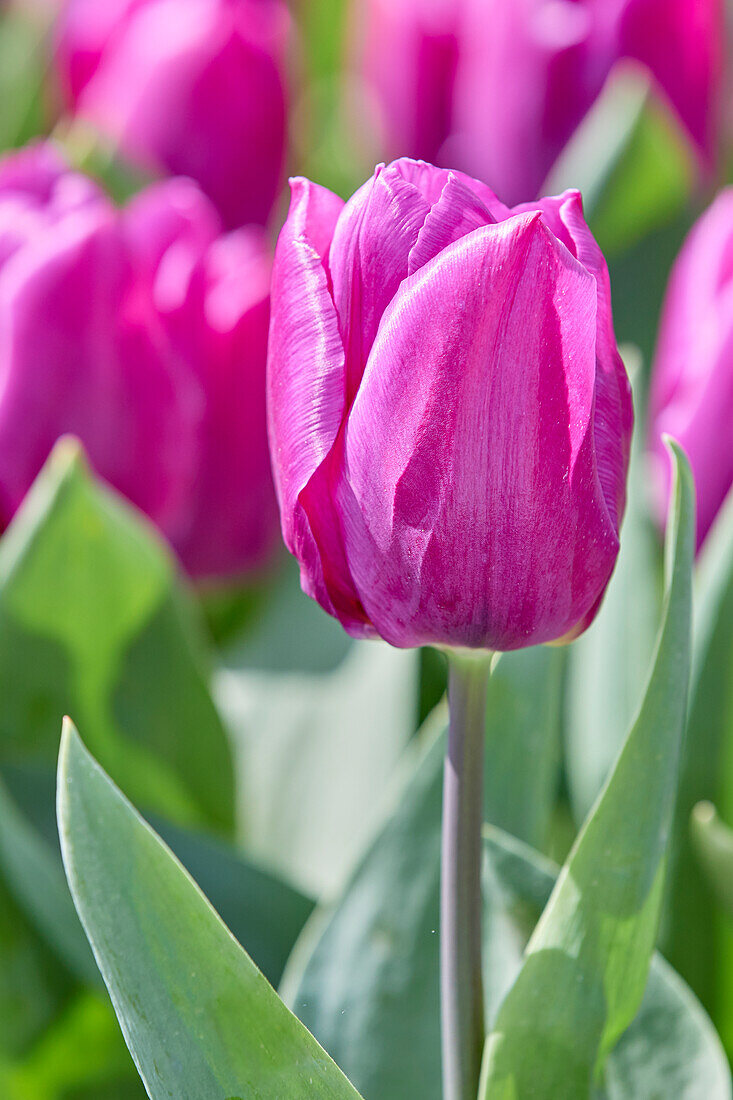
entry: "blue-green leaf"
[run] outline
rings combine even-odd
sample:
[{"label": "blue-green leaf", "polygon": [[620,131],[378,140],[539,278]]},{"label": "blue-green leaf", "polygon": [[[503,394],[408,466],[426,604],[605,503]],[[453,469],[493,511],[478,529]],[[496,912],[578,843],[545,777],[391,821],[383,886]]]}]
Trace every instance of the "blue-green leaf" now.
[{"label": "blue-green leaf", "polygon": [[64,861],[74,900],[106,983],[131,1053],[152,1100],[219,1100],[250,1097],[296,1100],[357,1100],[358,1093],[297,1019],[290,1013],[209,904],[188,874],[86,751],[71,723],[66,723],[59,764],[59,825]]},{"label": "blue-green leaf", "polygon": [[646,694],[616,766],[574,846],[529,943],[520,974],[503,1003],[486,1044],[481,1093],[483,1100],[530,1095],[537,1099],[586,1100],[594,1083],[600,1081],[608,1055],[633,1019],[642,1000],[656,936],[663,894],[667,849],[676,796],[682,733],[685,723],[691,640],[691,579],[695,540],[694,489],[689,465],[678,445],[672,443],[674,486],[667,541],[667,588],[659,638]]}]

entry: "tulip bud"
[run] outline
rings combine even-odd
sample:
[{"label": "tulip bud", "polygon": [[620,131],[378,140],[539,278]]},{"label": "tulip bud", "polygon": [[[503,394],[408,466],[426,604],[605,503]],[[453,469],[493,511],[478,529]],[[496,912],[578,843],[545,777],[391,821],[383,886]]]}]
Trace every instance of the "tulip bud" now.
[{"label": "tulip bud", "polygon": [[361,0],[361,18],[357,33],[364,79],[375,100],[387,149],[455,165],[490,182],[508,202],[535,197],[560,153],[596,100],[616,61],[626,57],[648,68],[706,166],[714,154],[718,92],[722,66],[723,17],[721,0],[506,0]]},{"label": "tulip bud", "polygon": [[8,157],[0,164],[0,364],[4,382],[0,398],[0,526],[6,527],[59,436],[69,433],[79,436],[97,473],[148,514],[172,542],[188,571],[197,577],[235,573],[259,566],[272,545],[276,515],[267,455],[264,389],[268,303],[269,258],[258,231],[244,230],[223,236],[216,211],[192,183],[177,180],[155,187],[120,213],[88,178],[68,170],[50,146],[39,146]]},{"label": "tulip bud", "polygon": [[398,647],[431,644],[508,650],[576,635],[590,625],[617,559],[633,416],[628,381],[615,346],[606,264],[585,223],[577,191],[508,210],[486,186],[463,175],[407,159],[383,167],[346,203],[305,179],[294,180],[290,212],[277,246],[273,276],[268,378],[269,433],[285,543],[300,562],[303,587],[354,636],[381,636]]},{"label": "tulip bud", "polygon": [[692,229],[674,265],[666,295],[652,377],[650,400],[650,448],[652,453],[654,502],[661,522],[666,515],[670,481],[669,462],[661,439],[665,432],[677,438],[689,456],[697,491],[697,541],[700,548],[733,484],[733,264],[733,187],[723,191]]},{"label": "tulip bud", "polygon": [[185,175],[195,179],[216,206],[226,227],[267,222],[282,181],[286,124],[285,59],[290,31],[289,17],[283,0],[102,0],[70,0],[60,18],[58,60],[62,88],[69,109],[120,148],[132,161],[155,174]]}]

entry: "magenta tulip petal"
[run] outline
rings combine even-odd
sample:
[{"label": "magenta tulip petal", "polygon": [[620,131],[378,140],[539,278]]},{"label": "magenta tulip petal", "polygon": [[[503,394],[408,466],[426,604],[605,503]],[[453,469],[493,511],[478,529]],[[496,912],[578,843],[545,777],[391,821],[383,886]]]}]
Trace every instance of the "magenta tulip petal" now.
[{"label": "magenta tulip petal", "polygon": [[406,178],[402,161],[385,169],[382,165],[376,170],[374,178],[357,191],[346,205],[336,227],[329,255],[329,266],[333,283],[333,295],[341,331],[350,337],[345,341],[347,364],[347,388],[350,398],[356,392],[382,313],[408,271],[409,256],[430,208],[430,202],[411,179]]},{"label": "magenta tulip petal", "polygon": [[124,224],[127,237],[137,256],[156,271],[171,247],[199,256],[217,240],[222,230],[221,222],[213,205],[192,181],[178,178],[150,186],[134,198],[124,212]]},{"label": "magenta tulip petal", "polygon": [[[597,301],[596,283],[535,216],[526,215],[470,233],[405,282],[384,318],[347,425],[343,479],[339,493],[348,563],[368,616],[382,636],[396,645],[417,645],[452,638],[452,644],[504,649],[550,640],[568,633],[594,605],[613,568],[619,541],[597,477],[594,455],[595,332]],[[591,561],[583,551],[591,540],[596,550]],[[556,582],[543,584],[550,570]]]},{"label": "magenta tulip petal", "polygon": [[194,452],[184,444],[201,413],[203,395],[191,384],[174,358],[164,353],[164,332],[152,322],[152,304],[137,283],[117,233],[112,211],[101,219],[94,208],[67,218],[54,232],[41,235],[18,252],[0,270],[0,326],[3,332],[4,389],[0,406],[0,460],[3,520],[7,523],[60,435],[73,432],[83,440],[93,465],[103,477],[164,526],[177,522],[194,472]]},{"label": "magenta tulip petal", "polygon": [[61,17],[58,63],[69,106],[141,167],[152,172],[192,176],[216,206],[226,228],[267,221],[280,188],[284,159],[287,97],[284,74],[291,22],[282,0],[118,0],[111,6],[80,0],[69,0]]},{"label": "magenta tulip petal", "polygon": [[724,9],[722,0],[629,0],[622,15],[620,30],[621,48],[624,54],[639,60],[649,68],[708,165],[713,162],[720,120],[716,106],[721,83],[723,66],[722,45],[723,41]]},{"label": "magenta tulip petal", "polygon": [[535,198],[563,149],[598,99],[616,64],[630,58],[646,67],[683,128],[710,163],[721,124],[721,43],[725,41],[722,0],[460,0],[359,0],[360,18],[354,29],[354,41],[369,102],[375,117],[378,145],[394,155],[406,153],[457,167],[488,182],[505,200],[514,203]]},{"label": "magenta tulip petal", "polygon": [[650,404],[650,447],[654,457],[655,503],[661,521],[665,518],[669,489],[669,465],[662,438],[666,432],[678,439],[690,457],[697,490],[697,526],[698,548],[702,545],[733,484],[733,448],[731,430],[733,419],[733,189],[725,189],[692,229],[675,264],[666,295],[652,377]]},{"label": "magenta tulip petal", "polygon": [[[356,636],[377,634],[397,646],[440,645],[508,650],[547,641],[567,641],[587,628],[597,611],[618,553],[633,417],[628,381],[615,345],[607,267],[583,219],[581,199],[575,191],[512,213],[485,186],[462,174],[403,158],[378,172],[342,209],[334,196],[300,180],[275,255],[269,354],[269,436],[286,543],[299,560],[303,587]],[[321,230],[316,247],[310,224]]]},{"label": "magenta tulip petal", "polygon": [[264,236],[252,230],[240,230],[216,241],[205,256],[204,337],[197,362],[206,399],[198,473],[187,511],[187,527],[174,542],[177,550],[188,571],[196,577],[231,576],[265,566],[271,554],[277,525],[276,504],[272,485],[266,427],[265,371],[269,318],[270,261]]},{"label": "magenta tulip petal", "polygon": [[[559,196],[544,198],[536,202],[516,207],[515,212],[540,210],[545,222],[554,234],[595,278],[598,292],[598,327],[596,351],[598,372],[596,383],[598,388],[596,412],[596,455],[599,477],[614,523],[618,528],[625,509],[625,470],[628,466],[630,440],[633,427],[633,406],[628,379],[617,349],[612,317],[610,281],[606,262],[584,219],[580,192],[571,190]],[[618,447],[619,425],[627,446]]]},{"label": "magenta tulip petal", "polygon": [[319,494],[312,489],[329,476],[328,462],[337,441],[345,405],[345,356],[337,316],[324,263],[323,247],[330,229],[332,233],[343,204],[335,195],[304,180],[294,180],[290,214],[278,242],[272,288],[272,316],[268,357],[269,432],[285,543],[301,562],[301,577],[304,589],[352,629],[358,630],[363,621],[357,595],[349,581],[337,523],[328,505],[319,504]]},{"label": "magenta tulip petal", "polygon": [[147,513],[173,545],[187,571],[196,579],[240,575],[264,566],[273,547],[277,516],[267,447],[265,382],[271,258],[265,231],[251,228],[224,235],[216,209],[192,180],[168,180],[141,193],[120,211],[88,177],[70,170],[51,146],[37,146],[0,159],[0,321],[4,379],[0,401],[0,527],[7,526],[60,434],[78,435],[97,473]]},{"label": "magenta tulip petal", "polygon": [[495,222],[488,209],[473,191],[459,178],[451,172],[439,197],[428,213],[408,257],[408,273],[412,275],[447,246],[477,228]]}]

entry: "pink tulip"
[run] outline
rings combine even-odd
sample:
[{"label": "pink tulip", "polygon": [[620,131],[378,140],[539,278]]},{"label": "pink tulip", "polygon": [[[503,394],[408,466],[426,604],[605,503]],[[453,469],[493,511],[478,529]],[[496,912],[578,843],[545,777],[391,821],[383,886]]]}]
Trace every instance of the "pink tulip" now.
[{"label": "pink tulip", "polygon": [[454,165],[488,180],[507,200],[515,202],[536,196],[558,156],[597,98],[615,63],[624,57],[639,62],[650,72],[706,166],[714,155],[723,30],[722,0],[401,0],[362,0],[358,35],[364,76],[378,106],[385,144],[393,154],[407,153]]},{"label": "pink tulip", "polygon": [[484,185],[464,175],[401,159],[376,173],[347,203],[305,179],[294,180],[290,213],[278,243],[273,274],[268,380],[270,442],[285,541],[300,563],[303,588],[355,636],[379,635],[396,646],[435,644],[507,650],[579,634],[594,617],[617,557],[633,417],[627,378],[615,346],[606,263],[585,223],[577,191],[510,210]]},{"label": "pink tulip", "polygon": [[88,178],[68,170],[50,146],[38,146],[10,156],[0,163],[0,364],[4,381],[0,401],[0,524],[7,525],[60,434],[79,436],[97,473],[148,514],[172,542],[188,571],[199,578],[241,572],[261,565],[272,547],[276,513],[268,465],[264,397],[269,261],[259,230],[243,230],[223,236],[217,214],[193,183],[178,181],[158,185],[120,213]]},{"label": "pink tulip", "polygon": [[724,190],[692,229],[673,268],[667,292],[653,370],[650,404],[655,501],[661,521],[666,514],[669,485],[669,464],[660,438],[665,431],[677,437],[689,456],[697,488],[697,535],[700,548],[733,484],[733,187]]},{"label": "pink tulip", "polygon": [[199,433],[196,477],[189,495],[184,523],[178,527],[172,541],[190,572],[197,576],[218,576],[238,573],[264,565],[272,554],[277,518],[266,433],[265,370],[270,309],[269,304],[271,257],[263,230],[252,226],[223,235],[215,210],[192,182],[178,179],[155,185],[131,203],[124,222],[138,253],[154,272],[154,302],[174,348],[192,366],[206,399]]},{"label": "pink tulip", "polygon": [[267,222],[282,181],[286,123],[285,63],[291,22],[282,0],[70,0],[60,20],[58,62],[65,98],[73,113],[96,128],[141,167],[158,174],[186,175],[194,178],[216,206],[226,227]]}]

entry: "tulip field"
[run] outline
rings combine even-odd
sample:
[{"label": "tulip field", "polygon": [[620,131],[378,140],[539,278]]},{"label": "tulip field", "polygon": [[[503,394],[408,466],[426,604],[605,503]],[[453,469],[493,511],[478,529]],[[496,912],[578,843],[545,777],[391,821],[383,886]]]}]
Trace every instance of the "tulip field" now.
[{"label": "tulip field", "polygon": [[0,1100],[733,1100],[733,3],[701,0],[0,0]]}]

